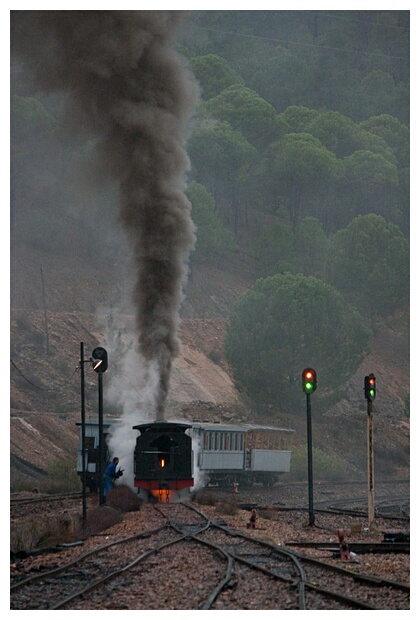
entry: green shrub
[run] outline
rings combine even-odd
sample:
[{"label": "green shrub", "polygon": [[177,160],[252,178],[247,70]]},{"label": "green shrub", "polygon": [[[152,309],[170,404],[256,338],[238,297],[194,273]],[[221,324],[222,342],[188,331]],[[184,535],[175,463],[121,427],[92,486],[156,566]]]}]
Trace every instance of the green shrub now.
[{"label": "green shrub", "polygon": [[[347,468],[346,464],[335,456],[329,455],[322,450],[317,448],[312,448],[312,454],[313,476],[314,481],[338,481],[346,479],[347,475]],[[290,472],[284,476],[282,480],[299,481],[308,479],[308,455],[306,446],[301,446],[292,452],[291,467]]]},{"label": "green shrub", "polygon": [[38,487],[43,492],[49,493],[72,492],[76,492],[81,490],[81,482],[75,467],[75,459],[69,455],[53,461],[49,467],[47,468],[48,476]]}]

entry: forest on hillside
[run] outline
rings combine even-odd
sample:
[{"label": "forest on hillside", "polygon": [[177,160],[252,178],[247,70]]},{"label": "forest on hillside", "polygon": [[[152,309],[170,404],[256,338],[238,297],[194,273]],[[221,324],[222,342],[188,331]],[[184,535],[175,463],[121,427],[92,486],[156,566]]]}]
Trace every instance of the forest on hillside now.
[{"label": "forest on hillside", "polygon": [[317,217],[327,235],[344,227],[357,215],[375,213],[396,224],[407,236],[409,223],[409,33],[408,12],[391,12],[221,11],[191,12],[186,21],[181,51],[187,56],[201,87],[202,102],[188,148],[192,163],[192,179],[204,185],[214,198],[218,214],[235,234],[241,234],[257,216],[275,215],[295,227],[306,216]]},{"label": "forest on hillside", "polygon": [[[327,322],[317,328],[324,341],[338,342],[340,334],[347,334],[346,343],[329,347],[314,347],[313,358],[320,368],[338,367],[340,383],[353,372],[368,349],[369,330],[375,329],[375,321],[409,305],[410,140],[410,11],[192,11],[185,14],[174,48],[182,55],[200,87],[201,100],[193,118],[186,148],[192,165],[185,185],[198,240],[190,261],[192,266],[201,262],[228,267],[230,256],[252,257],[262,281],[232,316],[227,352],[241,382],[249,385],[248,356],[265,358],[259,365],[263,376],[277,375],[285,387],[296,380],[296,371],[303,363],[296,338],[306,342],[314,334],[310,316],[323,314]],[[40,95],[24,79],[20,62],[12,57],[11,102],[11,206],[12,242],[40,244],[47,252],[83,256],[99,263],[120,243],[115,231],[117,188],[110,185],[93,192],[81,187],[75,172],[83,168],[93,144],[59,131],[63,102],[59,94]],[[300,320],[299,334],[283,325],[276,339],[261,330],[265,327],[256,319],[267,306],[272,308],[265,325],[287,313],[289,326]],[[303,284],[312,302],[304,314],[295,308]],[[273,363],[283,351],[294,352],[294,365],[286,369]],[[243,337],[248,332],[245,316],[255,316],[250,341]],[[274,300],[288,298],[287,307],[279,308]],[[332,335],[331,308],[334,312],[334,328],[339,333]]]}]

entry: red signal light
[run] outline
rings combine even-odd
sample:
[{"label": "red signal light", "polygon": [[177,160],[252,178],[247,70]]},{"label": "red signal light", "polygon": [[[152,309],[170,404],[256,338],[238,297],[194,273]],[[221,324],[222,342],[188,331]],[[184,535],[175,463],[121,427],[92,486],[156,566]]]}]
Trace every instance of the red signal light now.
[{"label": "red signal light", "polygon": [[311,394],[316,390],[317,382],[316,372],[311,368],[306,368],[302,373],[302,387],[303,391],[307,394]]},{"label": "red signal light", "polygon": [[365,398],[369,400],[369,401],[373,401],[375,399],[376,393],[376,377],[375,377],[372,372],[369,376],[365,376],[364,383],[364,392]]}]

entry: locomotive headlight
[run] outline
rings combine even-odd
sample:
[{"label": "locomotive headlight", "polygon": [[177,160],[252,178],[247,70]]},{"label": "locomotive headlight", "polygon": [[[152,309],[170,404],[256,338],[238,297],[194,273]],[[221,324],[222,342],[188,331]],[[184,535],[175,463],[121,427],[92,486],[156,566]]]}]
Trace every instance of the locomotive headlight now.
[{"label": "locomotive headlight", "polygon": [[160,464],[161,468],[164,468],[166,464],[165,459],[161,458],[163,459],[160,459]]}]

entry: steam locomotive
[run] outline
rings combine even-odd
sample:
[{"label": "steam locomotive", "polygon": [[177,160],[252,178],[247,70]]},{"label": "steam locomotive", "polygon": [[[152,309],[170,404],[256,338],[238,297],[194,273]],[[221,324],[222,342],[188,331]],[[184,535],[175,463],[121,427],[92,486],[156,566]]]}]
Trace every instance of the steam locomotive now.
[{"label": "steam locomotive", "polygon": [[[193,472],[194,468],[194,454],[192,448],[192,437],[186,433],[192,426],[184,423],[158,422],[151,422],[137,425],[131,428],[139,432],[135,445],[133,459],[134,487],[140,492],[145,491],[147,496],[177,491],[194,486]],[[99,448],[99,421],[91,420],[85,423],[85,481],[91,492],[97,491],[100,485],[99,472],[100,453]],[[111,459],[107,440],[120,420],[116,419],[104,419],[102,424],[103,430],[103,453],[102,472]],[[79,447],[77,453],[77,473],[83,481],[82,437],[82,422],[76,422],[80,428],[79,437]]]},{"label": "steam locomotive", "polygon": [[148,495],[161,496],[165,494],[168,499],[172,492],[190,488],[194,486],[193,472],[194,468],[194,456],[192,448],[192,438],[185,432],[192,427],[184,423],[154,422],[134,426],[133,429],[138,430],[140,434],[137,438],[134,453],[134,487],[147,491]]},{"label": "steam locomotive", "polygon": [[[156,421],[132,426],[139,433],[135,441],[133,460],[134,486],[140,492],[156,496],[169,495],[180,491],[214,484],[225,485],[261,483],[267,487],[277,483],[280,474],[290,471],[292,438],[294,430],[254,424],[225,425],[216,423],[194,421],[190,423]],[[99,488],[99,426],[97,421],[89,421],[85,426],[85,468],[86,483],[92,492]],[[107,420],[103,422],[104,446],[114,427],[120,420]],[[81,436],[77,464],[78,473],[82,479]],[[104,457],[103,470],[111,457],[107,446]]]}]

